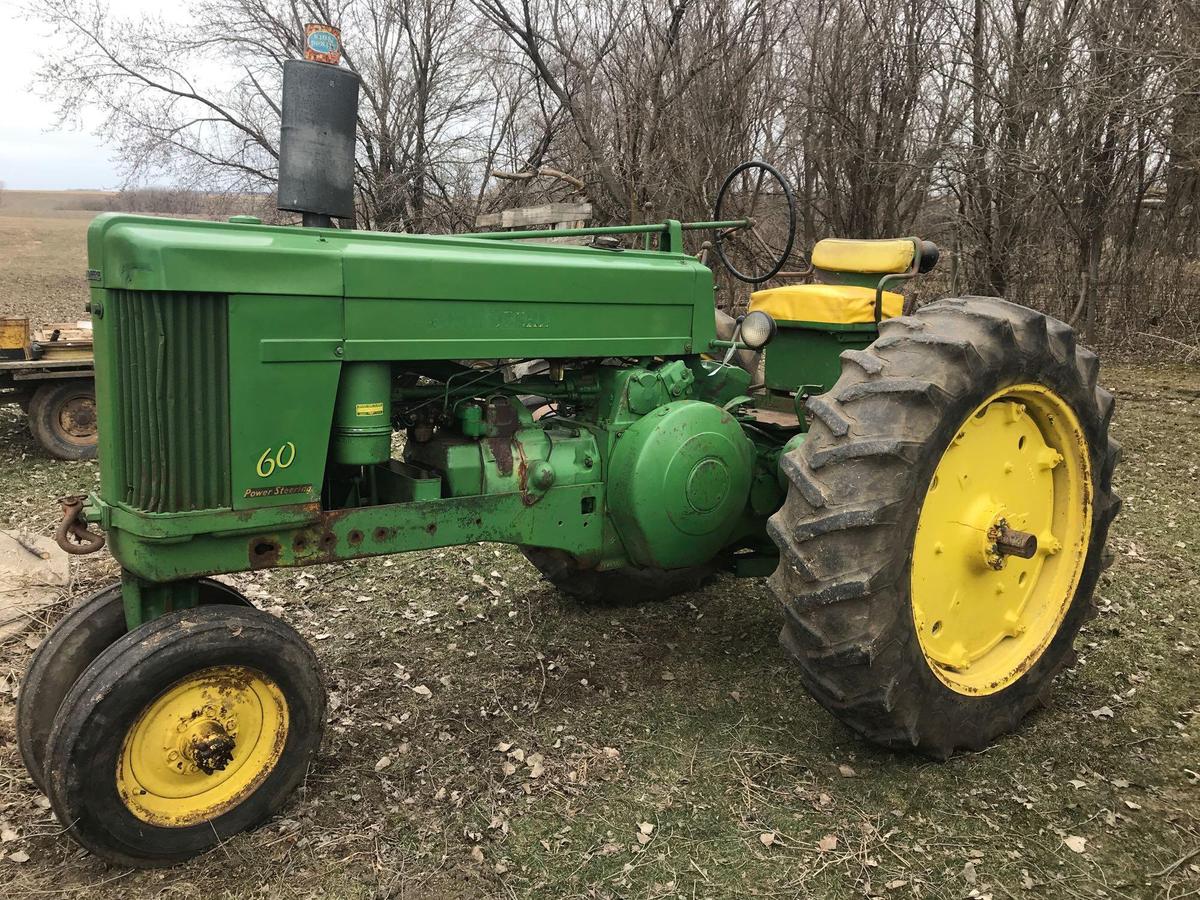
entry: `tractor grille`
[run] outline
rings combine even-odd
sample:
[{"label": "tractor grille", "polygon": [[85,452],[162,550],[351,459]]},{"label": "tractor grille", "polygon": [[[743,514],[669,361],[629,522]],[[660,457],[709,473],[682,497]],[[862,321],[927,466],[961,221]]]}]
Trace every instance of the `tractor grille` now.
[{"label": "tractor grille", "polygon": [[123,499],[129,506],[150,512],[175,512],[230,507],[228,349],[227,300],[225,295],[118,291],[108,308],[115,313],[116,361],[115,419],[121,433],[115,444],[121,457],[116,471],[124,476]]}]

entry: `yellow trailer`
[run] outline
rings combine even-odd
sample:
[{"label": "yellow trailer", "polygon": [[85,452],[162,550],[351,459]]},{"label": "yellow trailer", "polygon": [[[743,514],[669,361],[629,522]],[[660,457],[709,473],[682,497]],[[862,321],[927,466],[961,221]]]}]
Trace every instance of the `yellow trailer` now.
[{"label": "yellow trailer", "polygon": [[93,350],[91,322],[53,323],[34,330],[27,318],[0,318],[0,403],[17,403],[27,412],[31,434],[47,452],[60,459],[86,459],[95,457],[97,449],[97,427],[93,373]]}]

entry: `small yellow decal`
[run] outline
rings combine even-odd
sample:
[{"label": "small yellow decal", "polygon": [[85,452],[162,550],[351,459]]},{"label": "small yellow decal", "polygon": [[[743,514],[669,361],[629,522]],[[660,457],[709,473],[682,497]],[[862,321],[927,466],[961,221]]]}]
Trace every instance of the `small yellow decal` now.
[{"label": "small yellow decal", "polygon": [[356,404],[356,416],[363,417],[378,415],[382,414],[384,410],[384,404],[380,402],[378,403],[362,403]]},{"label": "small yellow decal", "polygon": [[296,454],[296,448],[293,442],[288,441],[280,447],[278,451],[273,454],[273,447],[268,447],[259,458],[256,468],[258,476],[264,478],[269,477],[277,468],[286,469],[294,462]]}]

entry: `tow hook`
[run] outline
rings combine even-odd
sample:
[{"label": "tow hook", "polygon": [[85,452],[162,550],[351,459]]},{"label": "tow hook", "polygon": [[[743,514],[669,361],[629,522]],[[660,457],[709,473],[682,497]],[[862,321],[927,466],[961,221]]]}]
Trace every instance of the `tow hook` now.
[{"label": "tow hook", "polygon": [[86,497],[82,495],[71,495],[57,499],[63,510],[63,516],[54,536],[58,546],[69,554],[82,555],[100,550],[105,545],[105,535],[91,532],[82,516],[83,504]]}]

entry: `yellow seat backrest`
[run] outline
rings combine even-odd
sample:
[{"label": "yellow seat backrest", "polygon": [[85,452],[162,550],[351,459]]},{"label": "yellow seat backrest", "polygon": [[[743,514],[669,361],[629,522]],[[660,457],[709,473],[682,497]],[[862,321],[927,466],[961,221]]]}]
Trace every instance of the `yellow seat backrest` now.
[{"label": "yellow seat backrest", "polygon": [[912,264],[915,250],[913,241],[902,239],[876,240],[858,240],[827,238],[818,242],[812,250],[811,261],[814,268],[834,272],[847,272],[869,274],[901,273],[908,271]]}]

